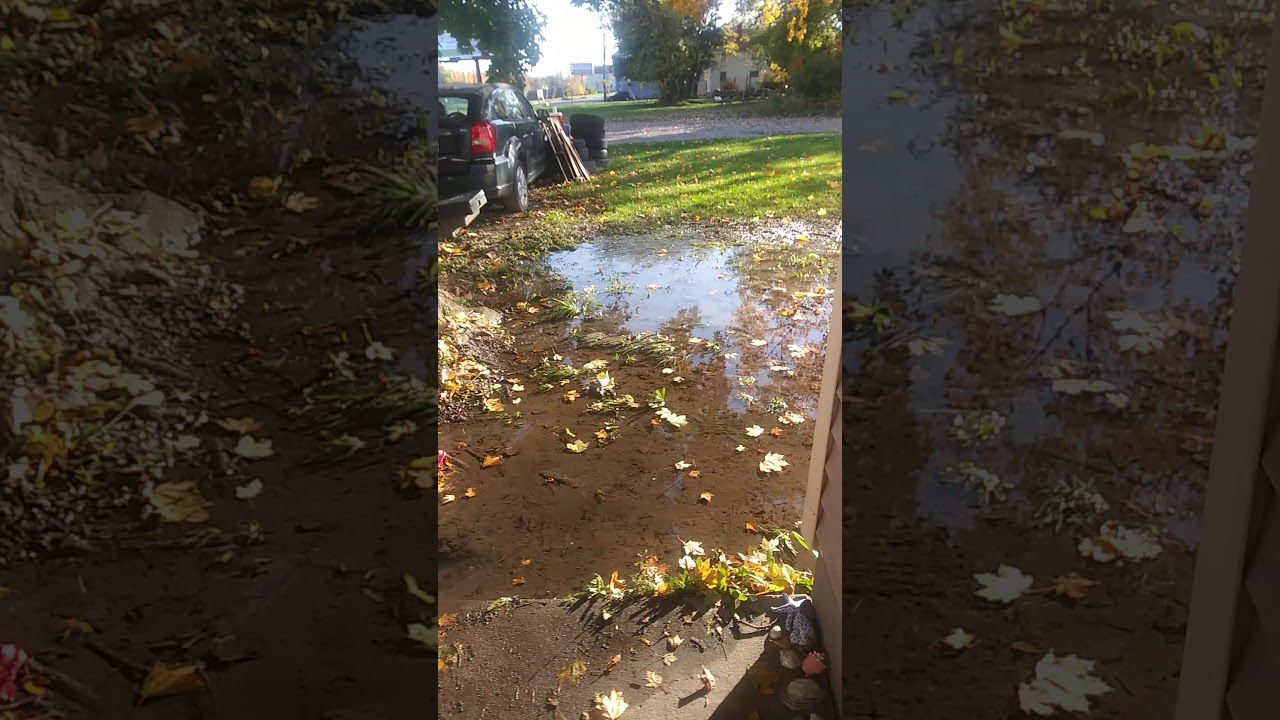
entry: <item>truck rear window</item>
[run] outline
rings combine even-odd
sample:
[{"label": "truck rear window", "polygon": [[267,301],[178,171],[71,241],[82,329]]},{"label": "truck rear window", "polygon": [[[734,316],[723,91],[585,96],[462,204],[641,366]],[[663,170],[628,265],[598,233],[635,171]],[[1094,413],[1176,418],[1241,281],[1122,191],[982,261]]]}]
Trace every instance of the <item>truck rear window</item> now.
[{"label": "truck rear window", "polygon": [[441,121],[459,123],[467,121],[470,116],[472,103],[472,99],[465,96],[440,96],[439,101],[439,114]]}]

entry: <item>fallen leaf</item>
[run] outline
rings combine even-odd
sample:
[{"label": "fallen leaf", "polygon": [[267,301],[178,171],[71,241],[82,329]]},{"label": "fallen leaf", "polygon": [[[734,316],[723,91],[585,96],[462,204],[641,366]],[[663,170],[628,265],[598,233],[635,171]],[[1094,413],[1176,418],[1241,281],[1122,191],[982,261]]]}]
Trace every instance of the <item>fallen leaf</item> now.
[{"label": "fallen leaf", "polygon": [[140,694],[143,699],[202,692],[206,687],[200,667],[196,664],[173,666],[158,663],[152,666],[143,682]]},{"label": "fallen leaf", "polygon": [[1112,520],[1105,523],[1100,529],[1099,534],[1091,538],[1083,538],[1078,545],[1078,550],[1082,556],[1104,563],[1122,559],[1134,560],[1154,558],[1160,554],[1162,547],[1154,534],[1147,530],[1126,528]]},{"label": "fallen leaf", "polygon": [[561,683],[567,682],[572,685],[576,685],[578,679],[586,673],[588,669],[588,663],[581,659],[575,659],[571,664],[563,668],[559,673],[558,678]]},{"label": "fallen leaf", "polygon": [[505,409],[504,405],[500,399],[496,398],[490,398],[484,400],[483,404],[487,411],[492,412],[503,412]]},{"label": "fallen leaf", "polygon": [[667,643],[669,650],[673,651],[679,648],[685,642],[678,634],[667,638]]},{"label": "fallen leaf", "polygon": [[1016,641],[1011,643],[1009,647],[1014,651],[1026,654],[1038,654],[1042,651],[1033,644],[1023,641]]},{"label": "fallen leaf", "polygon": [[688,476],[693,479],[701,478],[701,474],[700,470],[695,469],[689,471]]},{"label": "fallen leaf", "polygon": [[758,425],[754,425],[746,428],[746,434],[750,437],[758,437],[765,432],[764,428]]},{"label": "fallen leaf", "polygon": [[715,676],[704,665],[702,671],[697,677],[703,685],[705,689],[709,692],[714,689],[716,682]]},{"label": "fallen leaf", "polygon": [[456,500],[456,496],[452,494],[447,494],[441,497],[441,504],[448,504],[453,502]]},{"label": "fallen leaf", "polygon": [[477,490],[473,487],[469,487],[463,493],[464,497],[469,499],[474,497],[478,494]]},{"label": "fallen leaf", "polygon": [[424,624],[420,623],[414,623],[406,626],[406,635],[411,640],[422,644],[428,647],[437,647],[439,640],[439,630],[433,630]]},{"label": "fallen leaf", "polygon": [[607,673],[611,672],[622,660],[622,656],[620,653],[613,656],[606,661],[604,672]]},{"label": "fallen leaf", "polygon": [[649,688],[658,688],[662,685],[663,677],[651,671],[646,671],[644,687]]},{"label": "fallen leaf", "polygon": [[525,579],[521,577],[511,579],[511,584],[514,586],[519,586],[525,584]]},{"label": "fallen leaf", "polygon": [[679,460],[674,465],[675,469],[680,470],[687,468],[693,465],[683,460]]},{"label": "fallen leaf", "polygon": [[669,652],[664,654],[662,660],[663,664],[668,666],[676,662],[677,658],[675,654]]},{"label": "fallen leaf", "polygon": [[950,634],[943,638],[941,643],[955,650],[964,650],[974,644],[975,636],[966,632],[963,628],[957,627],[951,630]]},{"label": "fallen leaf", "polygon": [[91,624],[84,620],[77,618],[66,618],[62,624],[62,631],[59,637],[61,641],[66,641],[74,635],[81,634],[90,634],[95,632],[95,628]]},{"label": "fallen leaf", "polygon": [[303,192],[297,191],[288,195],[283,202],[283,207],[295,213],[300,214],[316,209],[320,206],[320,202],[319,198],[307,195]]},{"label": "fallen leaf", "polygon": [[278,193],[283,177],[256,176],[249,181],[247,189],[249,197],[257,199],[269,199],[275,197]]},{"label": "fallen leaf", "polygon": [[242,434],[249,434],[257,431],[262,428],[262,423],[252,418],[245,417],[243,418],[226,418],[214,420],[214,424],[227,431]]},{"label": "fallen leaf", "polygon": [[1005,565],[1000,565],[995,574],[985,573],[974,574],[975,578],[982,586],[975,594],[983,598],[996,602],[1010,603],[1018,597],[1029,588],[1033,580],[1032,576],[1025,575],[1017,568]]},{"label": "fallen leaf", "polygon": [[612,690],[607,694],[596,694],[595,701],[596,709],[601,711],[605,720],[618,720],[629,706],[624,700],[622,694],[616,690]]},{"label": "fallen leaf", "polygon": [[568,403],[576,400],[579,394],[577,390],[569,390],[562,395],[564,402]]},{"label": "fallen leaf", "polygon": [[1075,396],[1085,393],[1104,393],[1113,391],[1117,388],[1110,383],[1102,380],[1089,380],[1068,378],[1055,380],[1052,384],[1053,391]]},{"label": "fallen leaf", "polygon": [[1035,296],[1021,297],[1010,295],[998,294],[992,304],[989,305],[989,310],[1009,316],[1018,316],[1038,312],[1043,309],[1041,302]]},{"label": "fallen leaf", "polygon": [[1073,572],[1066,576],[1062,576],[1055,578],[1054,583],[1051,587],[1054,593],[1075,599],[1083,598],[1088,593],[1088,588],[1099,583],[1086,579]]},{"label": "fallen leaf", "polygon": [[582,453],[589,447],[587,443],[583,442],[580,438],[574,441],[574,442],[566,444],[566,448],[575,453]]},{"label": "fallen leaf", "polygon": [[182,522],[199,523],[209,520],[208,508],[213,505],[200,496],[194,482],[190,481],[157,484],[149,495],[149,501],[163,520],[167,522]]},{"label": "fallen leaf", "polygon": [[1113,690],[1107,684],[1090,674],[1093,670],[1096,661],[1082,659],[1072,655],[1056,659],[1051,649],[1036,665],[1034,678],[1020,685],[1018,690],[1019,706],[1025,713],[1043,716],[1053,715],[1060,709],[1070,712],[1086,713],[1090,710],[1089,697],[1101,695]]},{"label": "fallen leaf", "polygon": [[749,532],[756,533],[760,533],[760,528],[755,523],[751,522],[745,522],[745,530]]},{"label": "fallen leaf", "polygon": [[700,494],[699,501],[704,504],[710,504],[713,497],[713,493],[707,491]]},{"label": "fallen leaf", "polygon": [[403,577],[407,592],[411,595],[421,600],[428,605],[436,605],[436,597],[421,588],[415,576],[411,574],[405,574]]},{"label": "fallen leaf", "polygon": [[782,471],[781,470],[790,464],[785,460],[783,455],[775,453],[766,453],[765,457],[760,461],[759,466],[760,471],[765,473]]},{"label": "fallen leaf", "polygon": [[237,487],[235,491],[235,495],[237,499],[247,500],[252,499],[258,496],[262,490],[264,486],[260,479],[254,479],[245,485]]},{"label": "fallen leaf", "polygon": [[498,465],[502,463],[503,459],[500,455],[490,455],[489,456],[485,456],[482,462],[482,468],[486,468]]},{"label": "fallen leaf", "polygon": [[271,440],[255,440],[251,435],[242,435],[233,451],[239,456],[252,459],[259,459],[268,457],[274,454]]},{"label": "fallen leaf", "polygon": [[744,451],[745,450],[745,446],[741,445],[739,445],[735,447],[735,452],[740,453]]},{"label": "fallen leaf", "polygon": [[599,429],[601,430],[594,431],[593,435],[597,438],[602,440],[606,439],[610,436],[607,431],[603,429]]},{"label": "fallen leaf", "polygon": [[779,427],[774,427],[769,430],[769,434],[776,437],[780,437],[784,434],[784,430]]}]

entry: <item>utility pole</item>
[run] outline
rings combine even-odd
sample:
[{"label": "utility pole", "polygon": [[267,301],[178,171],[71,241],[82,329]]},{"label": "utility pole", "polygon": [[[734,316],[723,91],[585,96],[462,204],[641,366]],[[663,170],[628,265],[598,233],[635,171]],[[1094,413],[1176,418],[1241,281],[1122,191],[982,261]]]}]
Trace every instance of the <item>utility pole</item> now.
[{"label": "utility pole", "polygon": [[607,101],[608,73],[609,68],[607,61],[607,34],[606,25],[603,21],[601,26],[602,32],[602,100]]}]

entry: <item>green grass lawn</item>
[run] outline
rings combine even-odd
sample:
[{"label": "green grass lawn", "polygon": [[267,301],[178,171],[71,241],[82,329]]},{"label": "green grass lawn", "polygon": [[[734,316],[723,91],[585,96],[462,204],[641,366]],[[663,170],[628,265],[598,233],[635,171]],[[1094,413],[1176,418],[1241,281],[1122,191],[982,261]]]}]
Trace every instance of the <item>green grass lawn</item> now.
[{"label": "green grass lawn", "polygon": [[616,225],[671,224],[689,220],[765,217],[839,217],[841,202],[841,135],[836,133],[814,133],[734,140],[683,141],[616,145],[610,148],[611,170],[595,175],[591,183],[563,185],[552,191],[563,199],[596,202],[602,223]]}]

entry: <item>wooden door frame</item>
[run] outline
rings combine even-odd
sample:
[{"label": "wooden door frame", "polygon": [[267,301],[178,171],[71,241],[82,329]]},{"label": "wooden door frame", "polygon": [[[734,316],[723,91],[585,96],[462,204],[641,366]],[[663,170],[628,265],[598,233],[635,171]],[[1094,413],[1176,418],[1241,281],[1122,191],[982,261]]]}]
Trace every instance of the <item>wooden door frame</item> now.
[{"label": "wooden door frame", "polygon": [[[1176,720],[1219,720],[1226,716],[1226,696],[1230,680],[1237,620],[1254,493],[1270,410],[1280,386],[1276,380],[1277,341],[1280,334],[1280,208],[1274,199],[1280,196],[1280,134],[1260,130],[1252,174],[1240,271],[1235,286],[1225,363],[1221,379],[1215,432],[1203,516],[1202,541],[1198,550],[1175,714]],[[1280,129],[1280,25],[1274,29],[1268,60],[1268,84],[1264,92],[1261,128]]]}]

